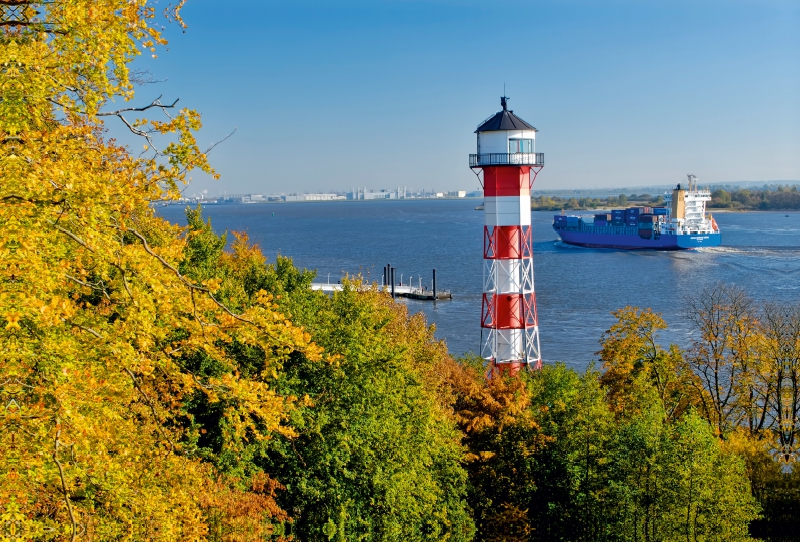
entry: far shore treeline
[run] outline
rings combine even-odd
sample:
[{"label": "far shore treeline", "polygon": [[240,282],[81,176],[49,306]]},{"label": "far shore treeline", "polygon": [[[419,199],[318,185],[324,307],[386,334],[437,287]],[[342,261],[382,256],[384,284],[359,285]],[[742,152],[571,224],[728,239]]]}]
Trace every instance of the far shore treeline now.
[{"label": "far shore treeline", "polygon": [[[215,174],[193,136],[201,126],[199,114],[169,101],[136,102],[133,87],[148,77],[129,68],[143,49],[152,54],[167,44],[146,2],[123,0],[6,1],[0,51],[0,348],[0,539],[12,541],[454,541],[697,541],[791,540],[800,519],[800,472],[796,469],[800,383],[800,305],[777,305],[750,299],[746,291],[724,283],[696,293],[684,312],[694,340],[687,350],[658,342],[664,320],[648,308],[616,307],[616,324],[600,335],[596,363],[581,373],[554,362],[537,371],[488,376],[482,358],[454,359],[424,319],[355,276],[343,281],[344,289],[329,296],[309,288],[315,273],[296,268],[288,257],[269,259],[241,233],[216,232],[199,208],[187,208],[188,227],[179,227],[156,216],[151,202],[179,198],[192,170]],[[107,132],[118,127],[140,137],[143,149],[120,146]],[[167,8],[168,18],[182,25],[179,2]]]},{"label": "far shore treeline", "polygon": [[[748,210],[800,210],[800,193],[797,185],[766,185],[761,188],[734,189],[726,190],[722,188],[718,188],[712,191],[712,198],[707,207],[715,209]],[[611,196],[604,198],[597,198],[589,196],[573,197],[550,196],[544,195],[537,197],[532,197],[531,206],[532,210],[587,210],[596,209],[601,210],[645,205],[650,206],[664,205],[664,195],[635,194]]]}]

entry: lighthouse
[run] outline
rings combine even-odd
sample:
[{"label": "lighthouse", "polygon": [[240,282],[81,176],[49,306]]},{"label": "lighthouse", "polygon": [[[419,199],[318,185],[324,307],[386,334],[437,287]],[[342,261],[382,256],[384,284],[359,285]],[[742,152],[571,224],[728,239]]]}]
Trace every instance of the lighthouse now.
[{"label": "lighthouse", "polygon": [[508,98],[504,96],[501,100],[502,110],[479,125],[477,129],[477,153],[469,155],[470,167],[481,181],[484,190],[483,287],[481,318],[481,355],[488,362],[490,371],[506,371],[515,375],[522,367],[541,368],[541,359],[534,283],[530,196],[533,182],[544,165],[544,154],[536,152],[536,128],[521,119],[508,109]]}]

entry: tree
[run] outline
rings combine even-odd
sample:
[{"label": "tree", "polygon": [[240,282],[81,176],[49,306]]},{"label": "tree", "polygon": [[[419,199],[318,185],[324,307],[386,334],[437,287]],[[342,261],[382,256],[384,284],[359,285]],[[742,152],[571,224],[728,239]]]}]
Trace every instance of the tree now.
[{"label": "tree", "polygon": [[752,436],[768,430],[772,433],[775,449],[781,461],[788,463],[795,460],[799,430],[798,421],[800,417],[800,306],[783,306],[772,303],[764,306],[759,319],[759,332],[758,358],[753,371],[753,398],[748,409],[747,427]]},{"label": "tree", "polygon": [[[273,499],[279,485],[261,472],[245,478],[226,477],[199,455],[193,444],[200,429],[187,422],[184,400],[202,395],[209,405],[225,404],[220,412],[226,445],[292,432],[286,426],[293,399],[276,394],[265,381],[277,361],[298,350],[313,360],[321,357],[304,333],[281,316],[268,296],[261,294],[245,311],[234,311],[217,298],[218,281],[195,281],[178,269],[187,243],[180,230],[155,217],[149,203],[173,196],[194,167],[213,173],[192,134],[201,127],[198,115],[190,110],[177,111],[164,121],[127,120],[125,110],[105,111],[112,99],[133,99],[133,78],[127,66],[140,50],[166,44],[152,23],[154,11],[143,2],[58,0],[50,2],[6,2],[2,8],[0,95],[0,232],[3,252],[0,312],[2,427],[3,446],[12,452],[0,462],[0,510],[16,518],[25,537],[75,540],[81,532],[94,539],[196,540],[206,537],[214,524],[266,533],[287,517]],[[146,140],[149,154],[137,157],[104,136],[104,116],[119,117]],[[248,378],[237,372],[227,344],[243,344],[273,354],[262,362],[264,371]],[[206,374],[193,362],[211,358],[219,371]],[[141,109],[158,111],[173,107],[156,100]],[[169,136],[162,146],[156,136]]]},{"label": "tree", "polygon": [[692,340],[692,347],[687,355],[688,362],[698,374],[705,393],[701,394],[701,406],[704,416],[715,426],[720,436],[735,428],[749,416],[749,406],[759,393],[758,387],[752,378],[754,366],[756,362],[757,322],[753,303],[742,289],[719,283],[701,292],[688,302],[686,317],[696,325],[697,334]]},{"label": "tree", "polygon": [[542,433],[546,438],[545,445],[532,456],[532,475],[535,485],[529,494],[527,507],[533,532],[530,540],[584,541],[608,540],[611,506],[608,500],[608,444],[614,432],[614,416],[606,404],[604,391],[598,383],[599,374],[590,367],[583,375],[560,364],[545,366],[531,376],[531,408]]},{"label": "tree", "polygon": [[712,198],[711,207],[727,207],[731,206],[731,197],[730,193],[722,189],[716,189],[712,194]]},{"label": "tree", "polygon": [[658,343],[658,331],[667,328],[661,316],[650,309],[643,310],[633,307],[625,307],[612,313],[619,320],[601,338],[601,349],[598,353],[603,364],[603,373],[599,381],[607,391],[608,400],[612,410],[618,413],[622,412],[641,390],[635,388],[634,383],[637,378],[643,377],[655,387],[665,415],[670,419],[676,419],[699,401],[698,380],[675,345],[665,351]]},{"label": "tree", "polygon": [[[247,477],[252,472],[269,472],[286,486],[275,498],[284,509],[291,510],[294,522],[290,531],[302,539],[468,540],[473,526],[465,504],[466,475],[460,464],[463,454],[450,412],[452,401],[444,383],[444,367],[452,362],[442,344],[435,340],[421,315],[409,316],[404,306],[393,303],[388,296],[345,280],[345,290],[330,298],[309,288],[314,273],[294,268],[290,259],[280,257],[271,265],[243,234],[235,234],[230,253],[223,251],[228,234],[217,236],[198,210],[186,210],[189,223],[187,251],[181,269],[196,280],[219,280],[218,297],[241,311],[257,303],[261,292],[269,292],[280,308],[318,344],[325,347],[322,362],[298,350],[276,364],[268,383],[283,396],[298,398],[288,424],[293,432],[236,443],[224,438],[225,426],[215,414],[221,407],[208,404],[203,396],[186,403],[188,413],[204,433],[196,439],[198,449],[223,472]],[[234,342],[226,346],[239,374],[261,373],[264,359],[274,354]],[[207,373],[219,370],[212,358],[202,365]]]},{"label": "tree", "polygon": [[359,291],[356,284],[345,282],[345,289],[329,298],[318,294],[314,320],[305,322],[313,337],[333,356],[329,363],[319,364],[302,355],[291,355],[275,385],[284,392],[309,399],[309,407],[297,412],[292,421],[298,432],[297,438],[275,438],[255,462],[276,476],[289,488],[279,501],[296,514],[300,539],[371,540],[470,540],[474,528],[466,507],[466,474],[460,464],[463,455],[456,427],[434,389],[438,368],[449,362],[445,347],[436,341],[420,315],[409,316],[404,306],[395,303],[386,295],[375,290]]},{"label": "tree", "polygon": [[618,539],[659,541],[716,540],[723,536],[728,540],[749,540],[748,524],[757,517],[758,506],[751,493],[743,459],[737,455],[726,451],[708,423],[692,411],[671,422],[666,420],[660,404],[655,398],[655,389],[651,387],[649,393],[645,390],[637,396],[641,406],[621,421],[609,447],[609,471],[610,501],[617,505],[608,511],[610,530]]},{"label": "tree", "polygon": [[452,388],[455,400],[453,407],[456,420],[463,434],[463,441],[467,449],[465,461],[469,480],[468,500],[475,519],[477,539],[508,542],[527,540],[533,533],[531,496],[536,488],[534,458],[547,441],[535,420],[535,412],[532,408],[529,381],[524,373],[514,376],[498,372],[489,377],[480,358],[468,357],[445,367],[448,385]]}]

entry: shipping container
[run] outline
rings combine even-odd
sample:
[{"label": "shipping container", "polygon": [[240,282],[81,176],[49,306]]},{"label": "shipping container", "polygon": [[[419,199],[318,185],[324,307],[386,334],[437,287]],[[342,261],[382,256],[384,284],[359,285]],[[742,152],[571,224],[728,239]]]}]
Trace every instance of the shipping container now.
[{"label": "shipping container", "polygon": [[595,221],[599,220],[603,220],[608,221],[612,218],[610,214],[595,214],[594,217],[595,217]]},{"label": "shipping container", "polygon": [[638,217],[641,213],[641,209],[637,207],[632,207],[634,208],[628,208],[626,211],[626,216],[629,217]]},{"label": "shipping container", "polygon": [[639,222],[642,223],[652,223],[657,221],[657,217],[653,215],[640,215],[639,218]]},{"label": "shipping container", "polygon": [[638,232],[639,236],[646,237],[652,237],[653,231],[654,230],[643,229],[639,229]]},{"label": "shipping container", "polygon": [[607,220],[603,220],[595,219],[594,224],[596,226],[603,226],[603,227],[608,225],[608,221]]},{"label": "shipping container", "polygon": [[658,215],[667,215],[668,213],[668,209],[664,207],[657,207],[653,208],[653,214]]},{"label": "shipping container", "polygon": [[615,226],[624,226],[625,224],[624,220],[620,219],[616,219],[612,220],[612,225]]}]

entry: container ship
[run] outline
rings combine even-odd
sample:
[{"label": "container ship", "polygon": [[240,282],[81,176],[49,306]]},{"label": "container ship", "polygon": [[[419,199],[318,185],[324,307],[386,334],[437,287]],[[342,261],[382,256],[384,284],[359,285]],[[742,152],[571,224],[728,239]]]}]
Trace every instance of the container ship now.
[{"label": "container ship", "polygon": [[706,202],[711,200],[710,191],[697,189],[695,175],[689,175],[689,189],[683,189],[680,184],[665,196],[665,206],[647,207],[632,207],[590,216],[566,215],[555,215],[553,227],[564,242],[571,245],[598,248],[666,250],[677,250],[719,246],[721,241],[720,230],[712,216],[705,213]]}]

